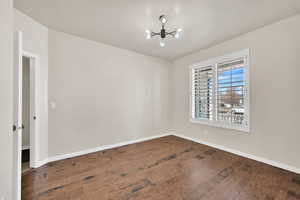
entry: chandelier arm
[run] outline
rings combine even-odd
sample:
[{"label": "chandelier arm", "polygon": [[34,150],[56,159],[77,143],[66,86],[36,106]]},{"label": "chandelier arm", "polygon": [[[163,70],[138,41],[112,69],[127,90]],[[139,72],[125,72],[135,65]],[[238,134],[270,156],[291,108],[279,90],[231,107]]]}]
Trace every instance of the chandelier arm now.
[{"label": "chandelier arm", "polygon": [[151,37],[153,37],[159,35],[160,35],[160,33],[152,32],[151,33]]},{"label": "chandelier arm", "polygon": [[166,35],[172,35],[174,38],[175,36],[177,32],[178,31],[173,31],[171,32],[166,32]]}]

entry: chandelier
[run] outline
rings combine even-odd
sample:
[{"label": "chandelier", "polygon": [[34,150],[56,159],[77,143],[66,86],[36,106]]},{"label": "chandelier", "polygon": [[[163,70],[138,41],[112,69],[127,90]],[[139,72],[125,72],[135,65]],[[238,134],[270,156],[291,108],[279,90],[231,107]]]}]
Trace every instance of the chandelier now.
[{"label": "chandelier", "polygon": [[177,39],[180,37],[180,33],[182,32],[182,29],[180,28],[173,30],[175,31],[168,32],[165,30],[165,26],[167,22],[167,19],[165,15],[161,15],[159,18],[159,20],[161,23],[161,25],[162,27],[160,32],[154,32],[148,29],[144,32],[146,32],[146,38],[149,39],[154,38],[152,37],[159,36],[160,38],[160,46],[163,47],[165,46],[165,38],[168,36],[170,36]]}]

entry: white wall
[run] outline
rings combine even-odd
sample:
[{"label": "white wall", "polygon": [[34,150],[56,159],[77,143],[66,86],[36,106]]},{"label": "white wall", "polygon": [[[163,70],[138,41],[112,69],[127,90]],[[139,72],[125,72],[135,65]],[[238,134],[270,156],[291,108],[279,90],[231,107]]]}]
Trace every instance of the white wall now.
[{"label": "white wall", "polygon": [[37,103],[37,116],[38,130],[37,134],[39,147],[37,147],[38,151],[37,159],[40,161],[46,159],[48,156],[48,28],[38,23],[29,17],[25,15],[19,11],[15,9],[14,14],[14,30],[23,32],[23,47],[25,51],[29,52],[38,56],[38,65],[37,70],[38,78],[37,83],[38,81],[37,94],[38,98]]},{"label": "white wall", "polygon": [[[170,79],[170,63],[166,61],[86,40],[50,30],[51,35],[48,36],[48,28],[40,24],[16,9],[14,15],[14,29],[23,32],[24,42],[24,50],[39,56],[39,64],[38,73],[40,77],[38,92],[38,109],[39,131],[38,136],[39,150],[38,161],[48,159],[48,151],[50,156],[58,155],[86,149],[165,133],[170,131],[170,91],[169,87]],[[48,138],[48,39],[49,41],[49,52],[51,67],[51,71],[49,87],[51,98],[49,102],[56,102],[58,108],[50,110],[49,117],[49,142]],[[90,97],[89,99],[79,94],[84,94]],[[78,87],[85,90],[77,91]],[[88,65],[89,70],[85,71]],[[85,89],[93,89],[91,91]]]},{"label": "white wall", "polygon": [[22,119],[24,127],[23,131],[22,132],[22,147],[25,148],[30,146],[30,59],[25,57],[22,58],[23,70],[23,78],[22,99]]},{"label": "white wall", "polygon": [[[300,15],[287,19],[241,36],[213,47],[198,52],[177,60],[173,64],[173,128],[176,133],[202,140],[211,143],[220,145],[237,150],[300,168],[300,149],[299,145],[300,137],[299,123],[300,105],[299,79],[300,69],[299,55],[300,49]],[[251,100],[250,104],[251,114],[251,130],[250,134],[220,128],[216,128],[198,124],[189,123],[189,65],[212,58],[220,56],[241,50],[246,48],[251,48],[251,64],[250,68],[251,90]]]},{"label": "white wall", "polygon": [[13,89],[13,67],[12,58],[13,36],[12,32],[13,28],[13,4],[12,0],[0,0],[0,22],[1,26],[0,37],[0,91],[0,198],[4,198],[6,200],[10,200],[12,197],[12,164],[13,166],[12,157],[13,153],[12,152],[13,146],[12,135],[13,137],[12,130],[13,119],[12,112],[13,114],[12,108],[13,108],[12,104],[13,100],[12,93]]},{"label": "white wall", "polygon": [[[16,22],[15,29],[23,30],[25,39],[25,49],[41,57],[41,68],[40,109],[45,117],[41,121],[41,154],[40,159],[45,159],[48,155],[52,156],[70,153],[87,149],[151,136],[168,132],[172,129],[177,133],[192,137],[293,166],[300,168],[299,149],[299,131],[296,125],[299,113],[299,95],[297,86],[299,78],[299,65],[297,60],[299,52],[300,15],[298,15],[241,36],[234,39],[174,61],[172,66],[166,61],[83,39],[59,32],[50,30],[48,36],[48,29],[17,11],[15,15]],[[251,134],[241,132],[189,123],[189,65],[211,58],[238,51],[247,48],[251,48]],[[47,133],[47,108],[48,52],[49,54],[49,102],[55,104],[55,108],[49,110],[49,139]]]},{"label": "white wall", "polygon": [[101,146],[162,134],[170,131],[170,108],[171,104],[170,93],[170,63],[157,58],[142,55],[137,53],[90,41],[66,34],[50,30],[49,35],[49,102],[57,104],[55,109],[49,108],[49,157],[64,154]]}]

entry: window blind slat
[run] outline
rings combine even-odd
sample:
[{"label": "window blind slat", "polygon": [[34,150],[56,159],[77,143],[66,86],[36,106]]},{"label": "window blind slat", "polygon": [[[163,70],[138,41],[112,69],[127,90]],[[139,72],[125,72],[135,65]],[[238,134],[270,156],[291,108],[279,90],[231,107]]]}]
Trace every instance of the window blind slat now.
[{"label": "window blind slat", "polygon": [[194,113],[194,118],[199,119],[204,119],[208,120],[213,119],[213,98],[212,100],[213,92],[213,70],[212,66],[211,66],[203,68],[194,70],[192,76],[193,74],[193,82],[192,80],[194,91],[193,103]]}]

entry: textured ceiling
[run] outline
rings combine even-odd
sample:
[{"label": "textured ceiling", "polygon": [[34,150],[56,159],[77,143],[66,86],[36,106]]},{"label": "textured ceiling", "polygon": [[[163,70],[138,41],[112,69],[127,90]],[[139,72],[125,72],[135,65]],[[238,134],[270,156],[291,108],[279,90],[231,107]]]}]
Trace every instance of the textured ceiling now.
[{"label": "textured ceiling", "polygon": [[[50,28],[68,33],[92,40],[135,51],[141,53],[171,60],[188,54],[195,51],[234,37],[287,17],[297,14],[300,10],[300,0],[163,0],[165,1],[157,0],[15,0],[15,7]],[[167,40],[165,48],[160,48],[158,39],[145,40],[145,29],[151,29],[157,32],[160,28],[158,18],[162,14],[167,14],[169,21],[166,28],[171,29],[179,27],[184,29],[182,38],[178,40],[173,39]]]}]

